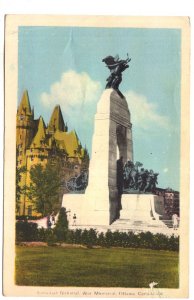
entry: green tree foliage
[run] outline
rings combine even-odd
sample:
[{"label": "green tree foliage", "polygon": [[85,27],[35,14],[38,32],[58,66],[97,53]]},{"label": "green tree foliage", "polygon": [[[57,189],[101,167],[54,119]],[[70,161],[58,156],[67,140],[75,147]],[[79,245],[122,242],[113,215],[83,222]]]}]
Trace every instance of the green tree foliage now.
[{"label": "green tree foliage", "polygon": [[21,182],[22,176],[26,171],[26,169],[23,165],[23,167],[20,167],[16,166],[16,211],[18,211],[20,206],[20,201],[21,195],[26,193],[26,186],[21,186]]},{"label": "green tree foliage", "polygon": [[54,233],[56,236],[58,241],[66,241],[67,237],[68,229],[68,224],[66,208],[62,207],[59,212],[58,220],[56,225],[54,229]]},{"label": "green tree foliage", "polygon": [[36,211],[40,213],[41,213],[43,217],[55,209],[59,204],[60,185],[61,185],[60,173],[57,166],[48,163],[45,168],[39,164],[32,167],[30,171],[30,177],[31,181],[30,185],[28,189],[28,196],[32,201],[35,205],[35,207]]}]

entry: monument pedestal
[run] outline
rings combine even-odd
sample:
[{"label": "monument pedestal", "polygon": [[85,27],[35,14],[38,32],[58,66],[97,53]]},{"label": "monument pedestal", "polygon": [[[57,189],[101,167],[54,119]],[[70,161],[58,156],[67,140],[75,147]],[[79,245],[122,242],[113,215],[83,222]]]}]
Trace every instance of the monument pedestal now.
[{"label": "monument pedestal", "polygon": [[102,207],[94,210],[91,204],[84,194],[65,194],[63,197],[63,201],[62,206],[66,208],[71,213],[68,213],[69,225],[71,226],[73,223],[73,216],[75,212],[77,218],[76,223],[76,228],[86,229],[93,228],[97,229],[97,230],[106,232],[108,229],[113,231],[117,230],[122,231],[150,231],[155,233],[160,232],[164,233],[168,232],[168,228],[163,222],[160,217],[164,216],[164,199],[162,196],[158,196],[150,194],[122,194],[122,209],[120,212],[120,218],[118,219],[109,226],[109,211],[107,206]]},{"label": "monument pedestal", "polygon": [[123,194],[122,197],[122,209],[120,212],[120,219],[125,220],[132,228],[135,226],[139,225],[143,227],[152,226],[157,227],[166,227],[166,226],[162,221],[161,219],[164,214],[164,198],[161,196],[154,195],[150,194]]}]

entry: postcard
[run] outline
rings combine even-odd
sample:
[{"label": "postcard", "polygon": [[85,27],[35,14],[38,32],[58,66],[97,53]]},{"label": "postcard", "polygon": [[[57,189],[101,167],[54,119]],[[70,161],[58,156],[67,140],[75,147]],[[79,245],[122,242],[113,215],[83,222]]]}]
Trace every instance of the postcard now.
[{"label": "postcard", "polygon": [[189,266],[189,91],[190,61],[190,23],[188,17],[73,16],[25,15],[7,15],[5,19],[5,127],[4,196],[4,246],[3,269],[3,293],[7,296],[141,298],[188,298]]}]

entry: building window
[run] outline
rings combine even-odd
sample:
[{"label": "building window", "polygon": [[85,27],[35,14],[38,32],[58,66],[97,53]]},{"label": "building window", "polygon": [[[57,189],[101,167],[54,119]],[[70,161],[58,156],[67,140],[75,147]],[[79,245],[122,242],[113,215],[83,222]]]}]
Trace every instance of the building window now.
[{"label": "building window", "polygon": [[32,155],[31,157],[31,161],[34,161],[34,157]]}]

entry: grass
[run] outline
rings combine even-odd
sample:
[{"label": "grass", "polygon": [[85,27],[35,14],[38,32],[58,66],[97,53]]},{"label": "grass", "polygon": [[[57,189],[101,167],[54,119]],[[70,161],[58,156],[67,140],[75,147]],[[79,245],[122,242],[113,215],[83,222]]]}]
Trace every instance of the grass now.
[{"label": "grass", "polygon": [[34,247],[16,246],[16,272],[15,276],[17,285],[32,286],[71,286],[94,287],[148,287],[148,284],[153,281],[158,282],[158,288],[178,288],[178,252],[137,249],[132,249],[114,248],[106,249],[102,248],[98,249],[68,249],[60,247]]}]

